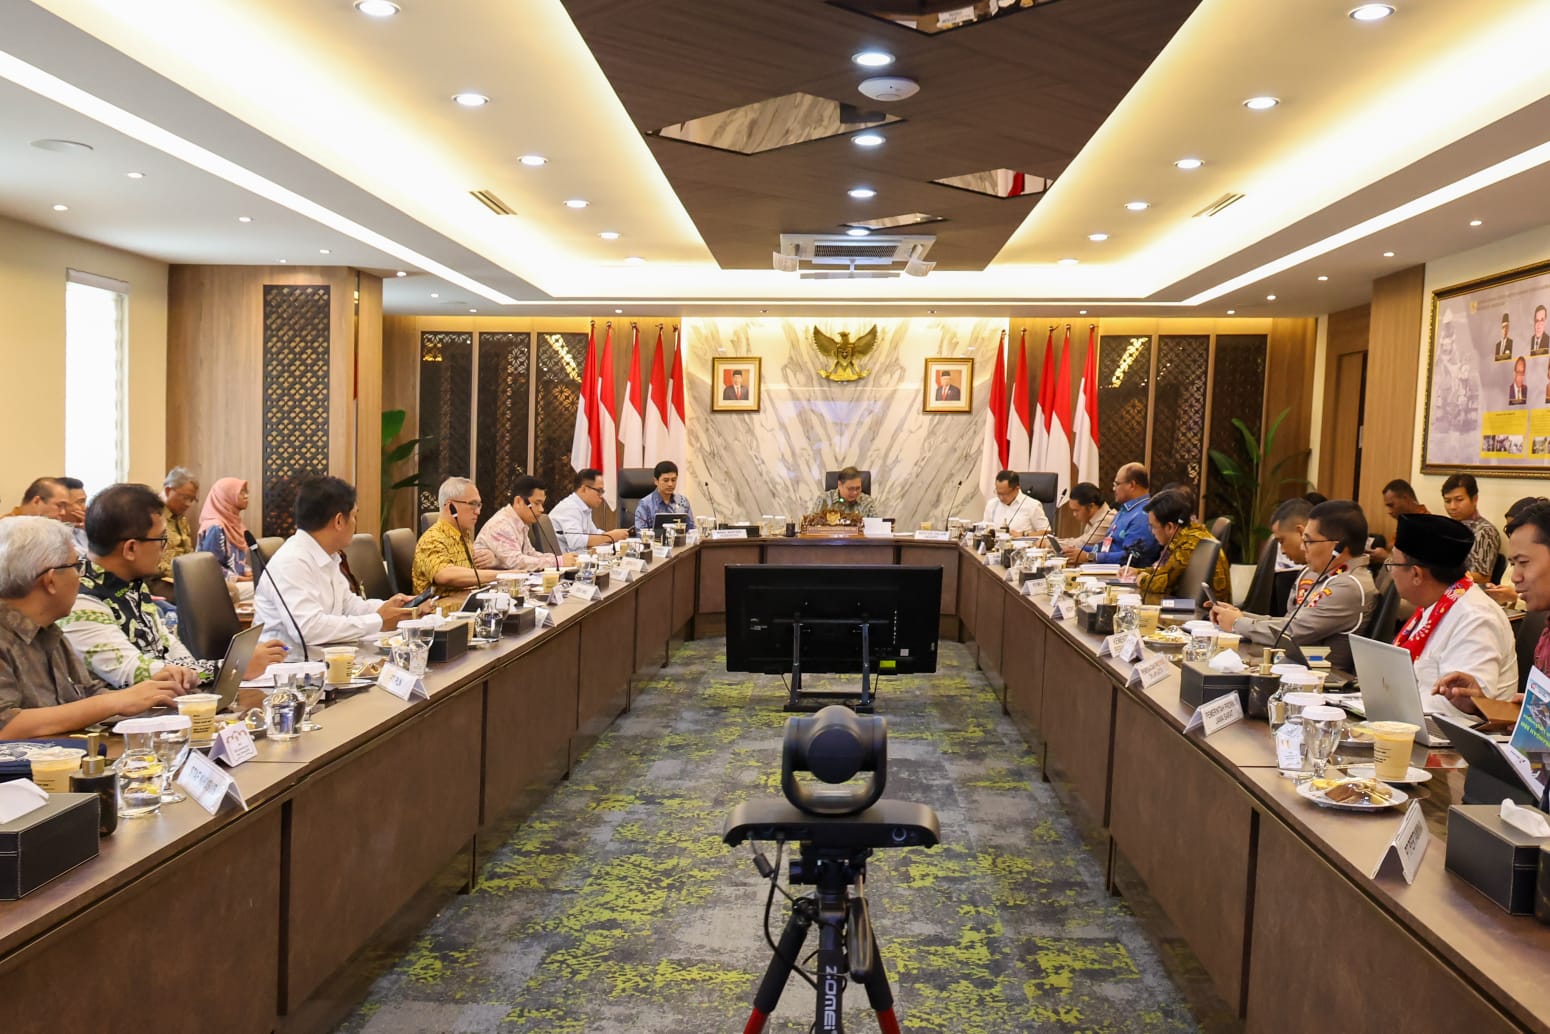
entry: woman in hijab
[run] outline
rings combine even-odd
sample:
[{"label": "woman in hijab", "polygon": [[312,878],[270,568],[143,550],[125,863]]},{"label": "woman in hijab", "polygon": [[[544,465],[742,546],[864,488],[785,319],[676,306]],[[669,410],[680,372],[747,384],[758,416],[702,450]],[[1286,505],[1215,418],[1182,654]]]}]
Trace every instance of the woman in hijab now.
[{"label": "woman in hijab", "polygon": [[225,477],[216,481],[207,494],[200,516],[198,535],[198,550],[213,553],[221,565],[241,602],[252,598],[252,578],[245,536],[247,531],[242,515],[249,502],[248,482],[239,478]]}]

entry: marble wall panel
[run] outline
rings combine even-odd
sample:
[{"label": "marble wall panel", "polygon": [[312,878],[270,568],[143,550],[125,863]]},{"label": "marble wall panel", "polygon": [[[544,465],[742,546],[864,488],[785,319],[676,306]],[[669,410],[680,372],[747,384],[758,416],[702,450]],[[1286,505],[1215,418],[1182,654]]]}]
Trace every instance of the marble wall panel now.
[{"label": "marble wall panel", "polygon": [[[793,519],[806,512],[821,490],[824,472],[851,464],[872,471],[873,491],[884,515],[896,517],[901,531],[931,519],[941,528],[962,477],[953,514],[978,517],[984,510],[976,485],[984,415],[997,344],[1006,321],[989,319],[936,319],[727,318],[685,320],[684,329],[689,476],[680,483],[699,513],[734,519],[781,513]],[[971,357],[975,360],[972,414],[928,414],[922,411],[925,358],[930,356]],[[711,362],[714,357],[760,356],[763,382],[758,413],[711,412]],[[832,383],[819,375],[829,365],[813,343],[814,326],[832,336],[845,329],[856,339],[877,324],[879,343],[858,365],[870,373],[861,382]]]}]

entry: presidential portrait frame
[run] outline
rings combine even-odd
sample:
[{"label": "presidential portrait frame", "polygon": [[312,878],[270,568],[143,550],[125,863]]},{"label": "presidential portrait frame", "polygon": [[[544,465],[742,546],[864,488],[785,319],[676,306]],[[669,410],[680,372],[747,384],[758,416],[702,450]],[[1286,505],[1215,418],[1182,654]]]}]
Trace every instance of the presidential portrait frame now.
[{"label": "presidential portrait frame", "polygon": [[[760,410],[762,387],[761,357],[753,356],[712,357],[711,390],[711,412],[756,412]],[[745,398],[740,399],[729,397],[734,393],[733,373],[742,373]]]},{"label": "presidential portrait frame", "polygon": [[[924,376],[922,388],[922,412],[934,414],[969,414],[972,410],[973,376],[974,359],[970,357],[937,357],[925,357]],[[946,375],[950,386],[958,389],[956,399],[937,399],[938,389],[937,377],[939,373]]]},{"label": "presidential portrait frame", "polygon": [[[1550,259],[1436,289],[1431,293],[1426,352],[1427,368],[1423,406],[1421,472],[1429,475],[1463,472],[1502,477],[1542,477],[1550,473],[1550,454],[1541,449],[1550,436],[1550,330],[1536,335],[1536,316],[1550,306]],[[1514,371],[1520,363],[1527,365],[1525,383],[1516,387]]]}]

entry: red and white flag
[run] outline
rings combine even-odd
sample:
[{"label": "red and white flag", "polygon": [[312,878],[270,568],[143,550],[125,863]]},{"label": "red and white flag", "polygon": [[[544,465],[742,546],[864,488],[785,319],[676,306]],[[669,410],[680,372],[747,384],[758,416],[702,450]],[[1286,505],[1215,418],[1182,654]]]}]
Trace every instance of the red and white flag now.
[{"label": "red and white flag", "polygon": [[645,421],[643,466],[652,466],[666,457],[668,445],[668,415],[669,405],[664,348],[661,324],[651,367],[651,374],[644,412]]},{"label": "red and white flag", "polygon": [[1052,417],[1055,372],[1053,338],[1053,325],[1048,333],[1039,387],[1029,466],[1030,471],[1049,471],[1055,469],[1049,465],[1049,446]]},{"label": "red and white flag", "polygon": [[620,420],[620,441],[622,445],[621,468],[637,468],[643,466],[644,446],[644,405],[639,354],[639,327],[632,323],[632,340],[623,409]]},{"label": "red and white flag", "polygon": [[1098,424],[1097,373],[1098,368],[1095,326],[1090,325],[1089,342],[1079,393],[1078,405],[1075,416],[1074,445],[1076,476],[1078,482],[1098,483],[1100,466],[1100,444]]},{"label": "red and white flag", "polygon": [[683,348],[679,338],[679,328],[675,327],[674,357],[670,388],[670,404],[668,410],[668,438],[666,458],[672,460],[679,468],[681,481],[687,477],[687,446]]},{"label": "red and white flag", "polygon": [[985,415],[979,483],[981,495],[988,498],[994,492],[996,476],[1002,469],[1007,469],[1008,455],[1008,416],[1005,363],[1006,330],[1002,330],[990,388],[989,404]]},{"label": "red and white flag", "polygon": [[1026,355],[1026,328],[1022,333],[1015,368],[1007,429],[1008,449],[1008,469],[1018,471],[1032,468],[1026,466],[1031,455],[1033,418],[1030,409],[1028,374]]},{"label": "red and white flag", "polygon": [[600,470],[601,458],[600,423],[597,414],[599,396],[598,391],[597,357],[595,341],[595,322],[589,326],[589,335],[579,390],[576,422],[570,459],[573,469],[577,472],[590,467]]},{"label": "red and white flag", "polygon": [[1052,403],[1053,420],[1051,425],[1046,468],[1057,475],[1057,505],[1063,505],[1069,494],[1072,458],[1071,413],[1070,328],[1067,324],[1054,385]]},{"label": "red and white flag", "polygon": [[612,360],[612,327],[611,322],[606,325],[605,342],[598,366],[598,373],[600,382],[598,411],[600,435],[599,448],[601,462],[599,466],[603,476],[605,498],[614,506],[617,489],[617,475],[619,466],[616,416],[617,410],[614,385],[614,366]]}]

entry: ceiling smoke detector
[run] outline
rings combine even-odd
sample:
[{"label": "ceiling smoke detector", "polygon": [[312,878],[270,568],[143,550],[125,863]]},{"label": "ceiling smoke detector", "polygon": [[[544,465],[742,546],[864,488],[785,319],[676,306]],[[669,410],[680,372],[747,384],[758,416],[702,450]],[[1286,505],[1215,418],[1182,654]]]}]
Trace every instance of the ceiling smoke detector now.
[{"label": "ceiling smoke detector", "polygon": [[891,76],[879,76],[866,79],[858,84],[858,91],[870,99],[881,102],[892,102],[907,99],[919,92],[919,84],[913,80],[905,77]]}]

